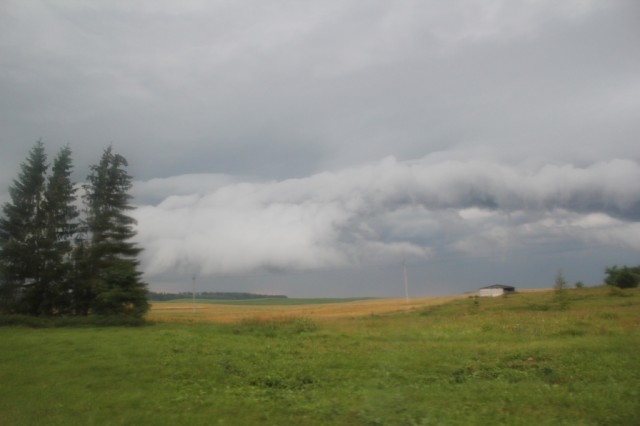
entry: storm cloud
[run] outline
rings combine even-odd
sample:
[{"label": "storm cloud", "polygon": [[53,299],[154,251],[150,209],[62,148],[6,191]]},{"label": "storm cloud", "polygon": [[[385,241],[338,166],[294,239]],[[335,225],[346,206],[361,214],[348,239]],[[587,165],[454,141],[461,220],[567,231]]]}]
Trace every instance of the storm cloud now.
[{"label": "storm cloud", "polygon": [[128,158],[136,183],[133,189],[144,273],[152,289],[183,289],[185,278],[197,272],[208,289],[277,292],[302,295],[393,295],[398,265],[407,263],[416,293],[457,292],[495,281],[533,286],[547,285],[561,266],[569,279],[600,283],[605,265],[638,262],[638,188],[640,112],[640,6],[636,0],[510,1],[506,0],[398,1],[330,0],[312,3],[284,1],[78,1],[4,0],[0,8],[0,203],[8,200],[8,189],[31,145],[41,137],[51,155],[68,142],[76,164],[74,180],[82,182],[106,145]]},{"label": "storm cloud", "polygon": [[426,260],[436,251],[462,252],[470,256],[504,255],[517,247],[553,245],[557,240],[570,239],[586,243],[592,241],[640,251],[640,188],[634,182],[640,181],[640,166],[631,160],[615,160],[579,167],[569,164],[535,166],[527,165],[510,166],[488,160],[448,161],[427,157],[420,160],[400,162],[390,156],[380,162],[300,179],[254,183],[234,183],[200,194],[171,195],[156,205],[142,206],[136,210],[141,245],[145,247],[145,269],[151,276],[179,269],[197,271],[201,274],[221,275],[266,270],[310,270],[361,264],[395,264],[407,260]]}]

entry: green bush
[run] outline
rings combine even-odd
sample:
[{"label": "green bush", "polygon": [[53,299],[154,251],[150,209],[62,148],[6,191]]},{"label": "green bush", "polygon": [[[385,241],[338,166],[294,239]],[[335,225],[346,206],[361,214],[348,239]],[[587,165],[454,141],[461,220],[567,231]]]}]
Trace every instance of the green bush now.
[{"label": "green bush", "polygon": [[620,268],[616,266],[605,269],[606,276],[605,279],[605,283],[610,286],[621,288],[636,288],[640,283],[640,266],[632,267],[624,266]]},{"label": "green bush", "polygon": [[4,314],[0,316],[0,326],[22,326],[32,328],[42,328],[51,327],[51,319],[47,317],[40,317],[24,315],[16,314]]}]

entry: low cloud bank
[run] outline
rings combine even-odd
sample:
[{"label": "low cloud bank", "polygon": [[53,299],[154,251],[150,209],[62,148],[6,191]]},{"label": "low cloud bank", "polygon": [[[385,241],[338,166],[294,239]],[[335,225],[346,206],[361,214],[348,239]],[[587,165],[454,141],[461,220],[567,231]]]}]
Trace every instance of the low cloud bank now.
[{"label": "low cloud bank", "polygon": [[138,240],[143,248],[143,268],[149,277],[180,271],[209,275],[225,275],[263,270],[315,270],[371,263],[382,264],[425,260],[436,254],[456,253],[471,256],[503,256],[516,250],[559,246],[568,243],[595,244],[640,250],[640,164],[630,160],[609,160],[581,167],[572,164],[512,165],[489,160],[457,160],[432,156],[414,161],[398,161],[391,156],[377,163],[290,180],[246,183],[230,176],[210,175],[189,175],[137,183],[134,191],[139,201],[155,200],[160,202],[141,206],[133,213],[138,222]]}]

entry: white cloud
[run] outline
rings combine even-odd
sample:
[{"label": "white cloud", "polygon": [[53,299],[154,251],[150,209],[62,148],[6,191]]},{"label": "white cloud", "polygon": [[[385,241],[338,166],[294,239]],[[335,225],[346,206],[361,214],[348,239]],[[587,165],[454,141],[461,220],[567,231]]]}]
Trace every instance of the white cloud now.
[{"label": "white cloud", "polygon": [[[280,181],[222,184],[205,193],[168,197],[156,206],[143,206],[134,212],[139,224],[139,241],[144,248],[144,267],[149,275],[162,274],[178,268],[198,270],[202,274],[221,275],[263,270],[310,270],[361,264],[384,264],[405,259],[426,259],[438,252],[452,250],[475,256],[504,256],[511,250],[566,240],[602,243],[608,245],[640,248],[629,235],[636,235],[640,189],[634,184],[640,177],[640,166],[632,161],[618,160],[593,164],[582,168],[567,164],[525,168],[488,161],[435,161],[429,157],[416,161],[400,162],[390,157],[378,163],[303,178]],[[203,176],[175,177],[179,187],[186,193],[191,181],[196,189]],[[169,178],[163,181],[167,191],[175,188]],[[156,191],[154,184],[137,188]]]}]

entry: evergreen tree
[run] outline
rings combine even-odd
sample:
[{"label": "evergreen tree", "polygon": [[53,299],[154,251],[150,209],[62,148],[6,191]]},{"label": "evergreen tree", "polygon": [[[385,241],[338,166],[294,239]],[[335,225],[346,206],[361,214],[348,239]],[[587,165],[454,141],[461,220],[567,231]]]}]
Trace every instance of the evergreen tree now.
[{"label": "evergreen tree", "polygon": [[129,192],[132,186],[132,177],[126,172],[127,162],[123,156],[113,153],[110,146],[104,152],[98,164],[91,166],[85,190],[87,246],[80,246],[84,254],[76,258],[76,263],[80,266],[79,275],[86,279],[84,291],[91,303],[91,310],[98,314],[128,314],[141,317],[148,309],[146,284],[141,281],[141,274],[137,269],[139,264],[137,257],[141,250],[131,240],[135,235],[135,220],[126,213],[134,208],[129,204],[132,197]]},{"label": "evergreen tree", "polygon": [[60,149],[47,180],[47,159],[42,142],[38,141],[21,167],[18,177],[9,189],[11,200],[3,206],[0,221],[0,309],[5,311],[41,315],[69,314],[86,315],[90,313],[103,314],[126,314],[141,317],[148,309],[146,284],[141,281],[137,257],[140,250],[131,240],[135,235],[135,220],[126,213],[131,210],[129,191],[132,185],[132,178],[126,171],[127,163],[125,158],[113,153],[111,147],[105,150],[99,164],[91,167],[85,191],[86,217],[82,224],[78,223],[79,214],[76,205],[75,189],[70,177],[72,169],[71,151],[68,146]]},{"label": "evergreen tree", "polygon": [[47,284],[46,288],[47,292],[44,299],[43,313],[52,314],[72,313],[72,290],[70,277],[72,241],[76,234],[78,227],[77,219],[79,215],[76,205],[75,189],[70,177],[72,169],[71,149],[66,146],[60,150],[54,161],[45,194],[46,229],[45,238],[45,246],[42,251],[43,277]]},{"label": "evergreen tree", "polygon": [[85,316],[89,314],[95,297],[94,285],[91,273],[88,243],[85,239],[78,238],[77,243],[72,252],[71,260],[70,297],[71,313]]},{"label": "evergreen tree", "polygon": [[45,181],[48,165],[43,143],[39,140],[31,150],[25,162],[21,164],[20,174],[9,189],[11,200],[2,207],[3,215],[0,219],[0,267],[2,274],[0,285],[0,292],[3,308],[9,311],[39,314],[43,300],[41,250],[44,244],[46,222],[44,204]]}]

